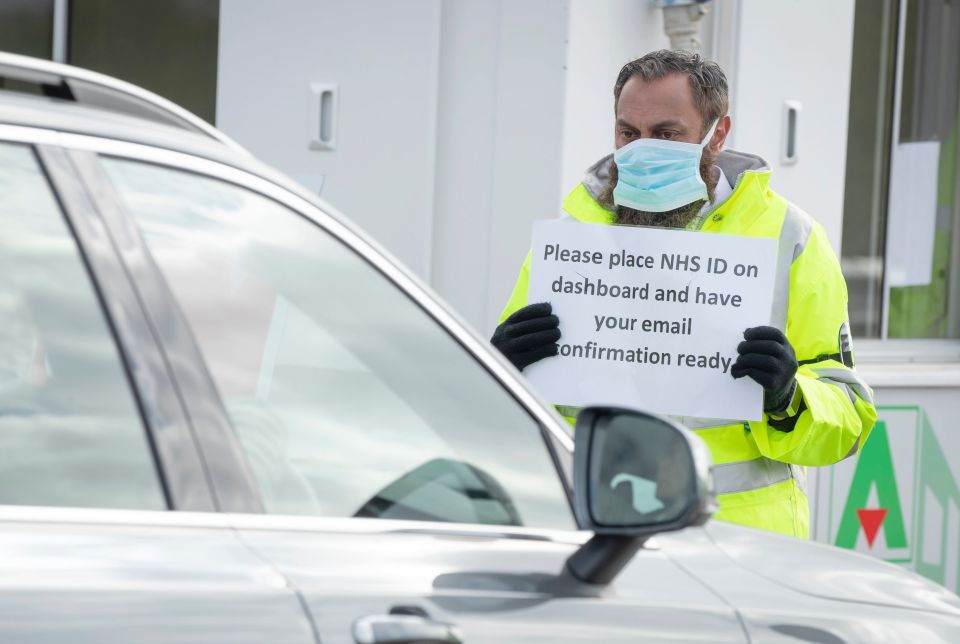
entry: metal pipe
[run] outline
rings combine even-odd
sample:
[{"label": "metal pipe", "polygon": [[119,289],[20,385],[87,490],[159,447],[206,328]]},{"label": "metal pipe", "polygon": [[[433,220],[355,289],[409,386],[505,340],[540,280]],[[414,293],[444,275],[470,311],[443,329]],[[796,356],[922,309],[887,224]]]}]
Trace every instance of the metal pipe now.
[{"label": "metal pipe", "polygon": [[662,9],[664,18],[664,31],[670,39],[671,49],[701,52],[702,44],[700,37],[700,21],[707,12],[706,5],[711,0],[658,0],[658,6]]},{"label": "metal pipe", "polygon": [[68,62],[69,0],[54,0],[53,13],[52,56],[53,62],[64,63]]}]

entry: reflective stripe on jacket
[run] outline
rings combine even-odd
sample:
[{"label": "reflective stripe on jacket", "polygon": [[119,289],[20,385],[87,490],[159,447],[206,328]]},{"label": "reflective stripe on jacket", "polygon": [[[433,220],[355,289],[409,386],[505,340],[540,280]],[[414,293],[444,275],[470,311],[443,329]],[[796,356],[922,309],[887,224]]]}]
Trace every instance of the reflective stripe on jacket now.
[{"label": "reflective stripe on jacket", "polygon": [[[733,192],[726,200],[713,206],[698,229],[702,232],[778,239],[778,262],[771,324],[785,331],[800,364],[796,377],[802,402],[796,415],[779,421],[766,416],[759,422],[688,418],[676,419],[697,432],[709,447],[715,463],[715,479],[720,505],[716,519],[800,537],[809,537],[809,509],[806,494],[806,466],[827,466],[857,453],[866,440],[876,418],[871,389],[855,374],[847,316],[847,288],[823,227],[769,188],[770,169],[761,158],[733,151],[723,151],[716,162],[727,177],[736,178]],[[584,181],[569,194],[562,207],[571,216],[584,223],[614,224],[614,213],[604,208],[596,198],[608,175],[611,156],[593,165]],[[527,304],[530,258],[528,254],[501,321]],[[576,409],[558,407],[571,421]]]}]

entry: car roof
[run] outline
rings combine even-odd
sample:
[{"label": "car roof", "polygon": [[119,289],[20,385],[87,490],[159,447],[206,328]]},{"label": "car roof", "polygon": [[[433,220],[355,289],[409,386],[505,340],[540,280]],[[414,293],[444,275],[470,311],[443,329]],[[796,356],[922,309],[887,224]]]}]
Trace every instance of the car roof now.
[{"label": "car roof", "polygon": [[0,124],[28,127],[135,143],[189,154],[216,161],[258,174],[285,184],[289,183],[224,134],[192,113],[151,92],[105,75],[74,67],[0,51],[0,79],[8,81],[0,90]]},{"label": "car roof", "polygon": [[200,134],[238,150],[243,149],[228,137],[200,118],[165,98],[134,85],[106,75],[77,67],[0,51],[0,79],[17,81],[13,84],[25,90],[77,104],[97,107],[107,111],[135,116],[173,126]]},{"label": "car roof", "polygon": [[140,144],[191,154],[241,167],[257,165],[253,156],[245,151],[227,146],[206,136],[152,120],[123,114],[104,109],[75,104],[59,99],[40,96],[29,96],[0,89],[0,124],[14,125],[103,138]]}]

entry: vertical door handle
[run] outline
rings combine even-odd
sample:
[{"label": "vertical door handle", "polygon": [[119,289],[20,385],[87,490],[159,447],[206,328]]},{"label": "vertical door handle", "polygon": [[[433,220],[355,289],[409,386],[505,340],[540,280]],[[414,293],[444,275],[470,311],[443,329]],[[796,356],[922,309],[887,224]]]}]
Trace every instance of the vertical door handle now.
[{"label": "vertical door handle", "polygon": [[336,84],[326,83],[311,83],[310,87],[309,148],[317,150],[336,150],[337,139],[336,135],[337,121],[338,88]]},{"label": "vertical door handle", "polygon": [[801,110],[801,102],[794,100],[786,100],[783,106],[783,117],[781,158],[780,160],[782,165],[791,165],[797,163],[799,155],[798,146],[798,123]]},{"label": "vertical door handle", "polygon": [[368,615],[355,621],[352,630],[354,641],[358,644],[460,644],[464,641],[459,630],[454,624],[432,620],[427,617],[411,614]]}]

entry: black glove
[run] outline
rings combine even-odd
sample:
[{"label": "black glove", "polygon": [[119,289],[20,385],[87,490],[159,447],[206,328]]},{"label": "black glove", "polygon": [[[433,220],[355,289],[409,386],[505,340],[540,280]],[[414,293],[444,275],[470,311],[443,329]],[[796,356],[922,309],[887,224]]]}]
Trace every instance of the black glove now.
[{"label": "black glove", "polygon": [[557,355],[558,351],[557,341],[561,336],[558,317],[551,314],[552,308],[548,302],[529,305],[516,311],[497,327],[490,341],[517,369],[521,370],[533,363],[544,358]]},{"label": "black glove", "polygon": [[729,371],[734,378],[748,376],[764,387],[764,409],[767,413],[782,411],[788,407],[795,390],[795,376],[798,366],[794,350],[786,337],[779,329],[769,326],[760,326],[748,329],[744,333],[745,340],[737,346],[739,357]]}]

